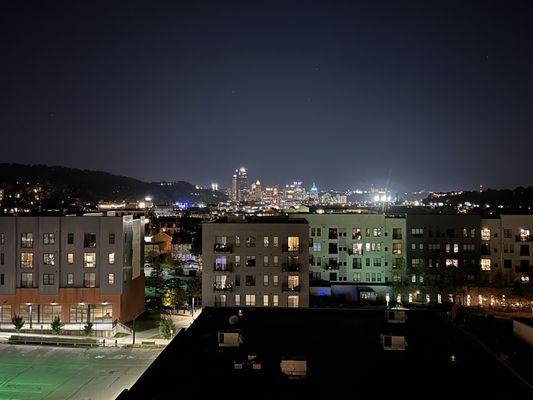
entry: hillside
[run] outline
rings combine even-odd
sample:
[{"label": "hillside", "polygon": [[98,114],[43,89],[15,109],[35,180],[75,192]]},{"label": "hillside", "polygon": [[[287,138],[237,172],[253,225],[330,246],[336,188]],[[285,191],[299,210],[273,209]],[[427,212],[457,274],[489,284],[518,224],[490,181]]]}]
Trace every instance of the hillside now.
[{"label": "hillside", "polygon": [[86,170],[57,166],[10,164],[0,164],[0,188],[8,189],[18,186],[22,183],[28,183],[33,186],[40,186],[50,197],[55,197],[59,194],[65,198],[88,202],[134,200],[142,199],[146,196],[151,196],[156,203],[167,203],[179,201],[201,201],[207,203],[215,203],[227,197],[222,193],[209,190],[198,190],[190,183],[183,181],[174,182],[170,185],[161,185],[157,183],[144,182],[133,178],[111,174],[106,172]]}]

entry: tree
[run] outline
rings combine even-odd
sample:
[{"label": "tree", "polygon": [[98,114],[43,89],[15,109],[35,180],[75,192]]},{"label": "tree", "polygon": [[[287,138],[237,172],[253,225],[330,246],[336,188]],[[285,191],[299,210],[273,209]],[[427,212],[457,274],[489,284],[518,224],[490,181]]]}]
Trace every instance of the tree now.
[{"label": "tree", "polygon": [[164,316],[162,316],[160,322],[159,328],[160,336],[164,339],[170,339],[175,332],[176,332],[176,328],[171,318]]},{"label": "tree", "polygon": [[88,320],[84,326],[84,333],[86,336],[90,336],[93,332],[93,323],[89,321]]},{"label": "tree", "polygon": [[202,292],[202,288],[201,279],[194,279],[187,282],[187,293],[189,297],[197,299],[201,299]]},{"label": "tree", "polygon": [[62,333],[63,328],[64,324],[62,324],[59,316],[56,316],[53,320],[51,324],[51,327],[54,333],[58,335]]},{"label": "tree", "polygon": [[186,303],[187,299],[187,294],[181,287],[169,289],[164,293],[162,303],[164,306],[169,307],[176,309],[182,307]]},{"label": "tree", "polygon": [[12,323],[14,326],[17,332],[21,330],[25,323],[24,317],[16,315],[12,318]]}]

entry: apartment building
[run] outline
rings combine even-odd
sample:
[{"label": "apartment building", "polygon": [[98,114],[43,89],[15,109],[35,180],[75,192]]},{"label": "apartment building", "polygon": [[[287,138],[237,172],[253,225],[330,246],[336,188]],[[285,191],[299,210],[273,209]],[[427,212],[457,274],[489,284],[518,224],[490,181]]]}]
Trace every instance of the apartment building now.
[{"label": "apartment building", "polygon": [[64,324],[70,324],[69,329],[77,329],[88,320],[94,323],[109,323],[117,320],[123,322],[130,320],[142,313],[144,309],[144,276],[142,267],[143,257],[144,220],[126,216],[104,216],[96,214],[87,216],[39,217],[0,217],[0,323],[10,323],[13,316],[18,315],[23,316],[26,322],[24,329],[32,328],[39,329],[59,316]]},{"label": "apartment building", "polygon": [[[325,294],[344,295],[354,300],[385,298],[387,293],[391,293],[391,282],[401,279],[406,260],[405,241],[406,222],[404,217],[395,217],[382,214],[291,214],[290,218],[304,218],[309,222],[310,272],[312,282],[311,293],[317,295]],[[322,287],[324,282],[329,282],[329,290]]]},{"label": "apartment building", "polygon": [[509,286],[517,284],[528,284],[532,278],[533,256],[533,215],[502,215],[498,218],[481,220],[481,276],[482,282],[492,284],[496,286]]},{"label": "apartment building", "polygon": [[301,308],[309,306],[309,251],[308,222],[302,219],[279,217],[249,218],[230,217],[202,225],[202,256],[203,260],[202,283],[202,304],[206,306],[229,307],[290,307]]},{"label": "apartment building", "polygon": [[446,280],[448,284],[475,284],[479,276],[480,268],[480,232],[481,220],[479,215],[453,215],[431,214],[429,215],[407,215],[406,221],[407,227],[407,278],[413,283],[427,285],[431,282],[424,282],[424,276],[430,278],[433,283]]}]

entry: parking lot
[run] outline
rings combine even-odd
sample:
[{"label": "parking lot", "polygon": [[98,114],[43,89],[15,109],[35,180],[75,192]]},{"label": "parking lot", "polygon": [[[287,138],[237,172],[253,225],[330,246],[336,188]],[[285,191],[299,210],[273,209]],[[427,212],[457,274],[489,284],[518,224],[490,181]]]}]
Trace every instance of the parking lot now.
[{"label": "parking lot", "polygon": [[123,389],[131,386],[159,354],[162,349],[98,348],[85,349],[75,348],[62,348],[47,346],[32,346],[0,344],[0,399],[22,399],[26,400],[45,399],[115,399]]}]

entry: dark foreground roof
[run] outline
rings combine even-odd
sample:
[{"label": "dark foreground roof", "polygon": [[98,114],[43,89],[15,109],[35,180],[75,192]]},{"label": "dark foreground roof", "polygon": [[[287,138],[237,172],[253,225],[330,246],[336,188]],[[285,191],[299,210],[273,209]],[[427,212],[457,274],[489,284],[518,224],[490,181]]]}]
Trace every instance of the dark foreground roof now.
[{"label": "dark foreground roof", "polygon": [[[245,309],[237,324],[229,325],[229,318],[237,313],[237,309],[214,309],[206,308],[189,329],[175,338],[129,391],[122,394],[120,399],[157,399],[180,398],[222,399],[313,399],[354,398],[366,394],[378,399],[393,395],[397,398],[416,397],[440,398],[444,396],[482,398],[494,398],[498,395],[531,397],[530,388],[476,341],[451,324],[437,312],[429,310],[408,310],[408,323],[403,326],[398,324],[393,331],[405,332],[409,348],[404,352],[383,351],[380,344],[380,334],[388,331],[383,310],[269,309]],[[303,380],[289,380],[280,372],[280,361],[287,357],[304,358],[308,363],[308,378]],[[218,331],[227,329],[241,329],[243,343],[239,349],[219,349],[217,345]],[[262,365],[262,371],[234,371],[232,361],[243,359],[253,352]]]}]

